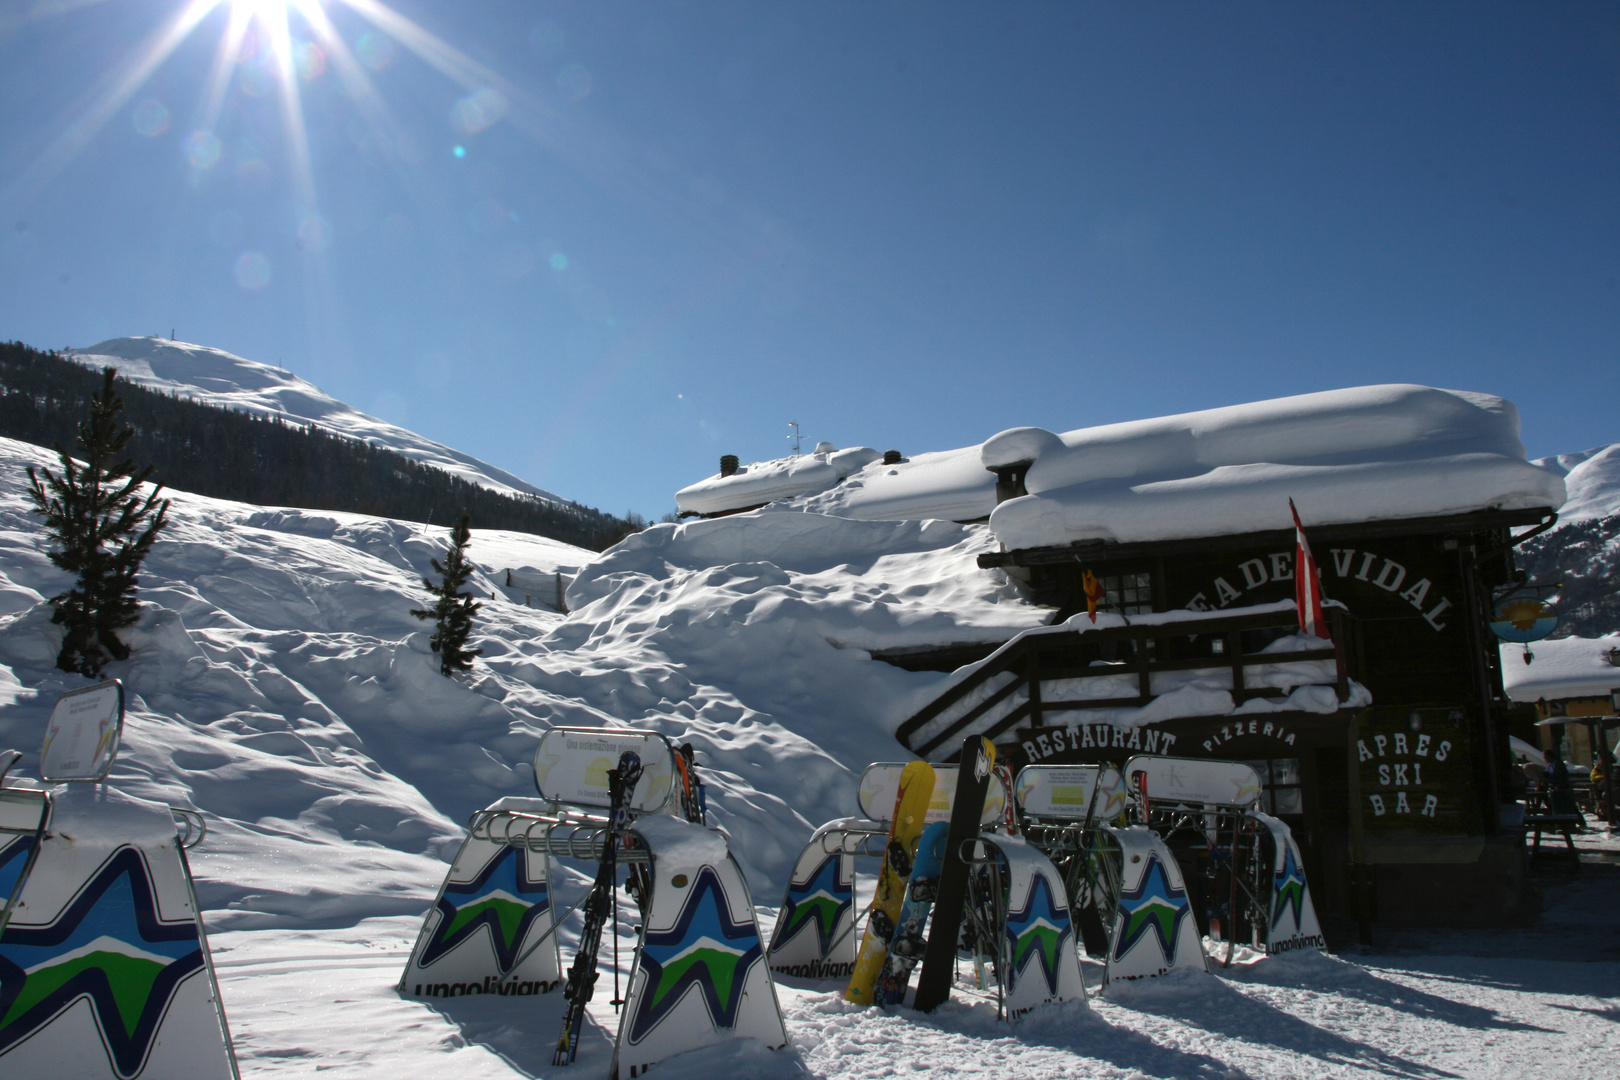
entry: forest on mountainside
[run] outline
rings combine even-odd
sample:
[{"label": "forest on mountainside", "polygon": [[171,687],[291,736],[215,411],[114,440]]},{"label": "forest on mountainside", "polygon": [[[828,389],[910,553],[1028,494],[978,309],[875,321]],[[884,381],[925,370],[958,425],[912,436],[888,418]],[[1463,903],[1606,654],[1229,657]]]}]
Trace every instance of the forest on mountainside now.
[{"label": "forest on mountainside", "polygon": [[1526,573],[1527,586],[1559,586],[1556,605],[1561,622],[1552,637],[1580,636],[1592,638],[1620,630],[1620,595],[1614,587],[1615,565],[1620,552],[1620,515],[1569,522],[1524,542],[1515,549],[1515,564]]},{"label": "forest on mountainside", "polygon": [[[526,532],[600,551],[638,528],[638,524],[576,503],[500,493],[389,450],[309,424],[253,415],[147,389],[120,378],[117,387],[125,406],[121,416],[136,431],[127,449],[138,466],[154,465],[154,480],[171,489],[259,505],[345,511],[451,526],[466,512],[476,527]],[[77,428],[102,380],[98,370],[13,341],[0,345],[0,436],[77,452]]]}]

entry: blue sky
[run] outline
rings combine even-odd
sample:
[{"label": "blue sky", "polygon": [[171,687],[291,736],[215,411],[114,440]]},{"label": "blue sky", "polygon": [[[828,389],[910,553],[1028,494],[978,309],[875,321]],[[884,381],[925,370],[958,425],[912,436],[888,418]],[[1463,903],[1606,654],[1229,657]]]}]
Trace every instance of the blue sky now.
[{"label": "blue sky", "polygon": [[[334,395],[592,506],[659,516],[725,452],[750,460],[784,454],[790,419],[808,439],[914,452],[973,444],[1008,426],[1077,427],[1347,385],[1406,380],[1502,394],[1520,405],[1531,455],[1580,450],[1619,439],[1620,279],[1620,8],[1602,4],[546,3],[539,0],[301,0],[290,5],[285,67],[277,59],[278,0],[222,0],[150,71],[124,76],[190,0],[12,0],[0,17],[0,336],[50,348],[160,332],[290,368]],[[211,116],[206,87],[233,14],[250,18]],[[292,85],[304,139],[285,120]],[[343,77],[345,53],[370,89]]]}]

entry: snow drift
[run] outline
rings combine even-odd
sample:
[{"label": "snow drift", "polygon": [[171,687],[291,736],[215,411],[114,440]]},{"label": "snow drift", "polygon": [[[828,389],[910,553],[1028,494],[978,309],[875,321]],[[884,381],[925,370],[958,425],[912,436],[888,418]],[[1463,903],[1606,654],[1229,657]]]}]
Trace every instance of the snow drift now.
[{"label": "snow drift", "polygon": [[[974,557],[994,544],[985,528],[933,523],[863,523],[813,515],[769,513],[649,529],[602,556],[524,534],[474,530],[472,590],[485,598],[472,643],[486,650],[469,682],[442,679],[428,647],[429,627],[408,614],[425,601],[420,579],[445,546],[446,529],[359,515],[257,507],[176,493],[170,521],[141,574],[142,622],[127,636],[135,655],[108,669],[129,691],[128,737],[113,778],[129,794],[198,808],[210,816],[210,841],[195,860],[203,901],[226,927],[344,925],[363,914],[422,913],[471,812],[502,796],[533,794],[530,759],[540,734],[551,725],[648,727],[695,744],[716,815],[760,895],[773,893],[813,825],[854,810],[855,775],[868,761],[902,752],[888,734],[944,677],[904,671],[869,657],[874,648],[1003,639],[1044,619],[998,572],[978,569]],[[28,444],[0,439],[0,746],[17,746],[31,771],[51,703],[82,680],[53,668],[59,637],[44,600],[70,584],[47,560],[25,494],[24,464],[55,466],[53,455]],[[508,567],[579,574],[568,594],[571,616],[529,607],[503,585]]]}]

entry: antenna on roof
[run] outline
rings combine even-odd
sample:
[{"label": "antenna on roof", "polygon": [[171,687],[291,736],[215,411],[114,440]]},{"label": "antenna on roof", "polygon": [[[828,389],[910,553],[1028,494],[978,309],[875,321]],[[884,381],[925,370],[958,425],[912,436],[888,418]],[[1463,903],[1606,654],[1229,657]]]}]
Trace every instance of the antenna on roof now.
[{"label": "antenna on roof", "polygon": [[793,429],[791,434],[785,437],[794,442],[793,452],[794,456],[800,456],[801,450],[800,444],[802,439],[799,422],[793,421],[789,421],[789,426]]}]

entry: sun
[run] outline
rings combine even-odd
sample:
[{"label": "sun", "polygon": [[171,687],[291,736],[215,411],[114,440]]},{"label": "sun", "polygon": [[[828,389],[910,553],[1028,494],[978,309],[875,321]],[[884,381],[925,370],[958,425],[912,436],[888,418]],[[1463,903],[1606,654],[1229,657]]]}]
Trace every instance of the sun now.
[{"label": "sun", "polygon": [[[174,0],[168,14],[144,40],[136,42],[104,82],[102,91],[60,130],[24,169],[0,184],[0,217],[37,197],[146,84],[181,44],[205,27],[223,25],[189,127],[188,143],[207,151],[219,143],[216,129],[233,89],[244,88],[243,78],[260,80],[246,88],[257,95],[272,87],[280,105],[282,137],[291,167],[292,194],[307,213],[314,214],[315,197],[301,86],[318,78],[337,78],[364,122],[388,137],[400,128],[369,77],[378,66],[378,41],[414,54],[469,93],[502,104],[492,121],[508,117],[535,132],[549,129],[544,117],[517,115],[549,112],[506,80],[380,0]],[[339,9],[370,24],[373,32],[361,35],[357,57],[330,17]],[[218,155],[202,151],[193,157],[193,167],[211,167]],[[242,62],[245,52],[259,54],[255,72]]]}]

